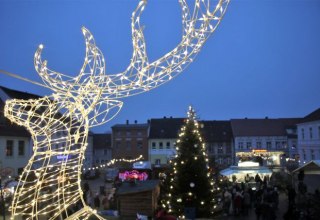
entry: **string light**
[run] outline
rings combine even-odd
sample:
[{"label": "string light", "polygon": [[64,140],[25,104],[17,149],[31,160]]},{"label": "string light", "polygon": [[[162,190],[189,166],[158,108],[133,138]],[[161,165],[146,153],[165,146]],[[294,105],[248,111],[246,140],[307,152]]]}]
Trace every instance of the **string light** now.
[{"label": "string light", "polygon": [[[7,100],[5,107],[5,116],[13,122],[28,129],[31,134],[34,145],[34,153],[23,171],[13,198],[11,209],[12,218],[23,215],[28,219],[37,219],[41,216],[45,216],[50,219],[56,219],[63,214],[68,219],[88,219],[92,214],[99,219],[103,219],[97,212],[85,204],[81,187],[81,172],[90,128],[104,124],[116,116],[122,107],[123,103],[117,99],[148,91],[159,86],[180,74],[185,67],[193,61],[203,45],[219,24],[226,10],[229,0],[212,0],[218,3],[212,11],[209,4],[211,0],[196,0],[192,15],[185,0],[179,0],[182,10],[183,35],[181,41],[174,49],[155,61],[149,63],[146,51],[146,46],[143,33],[143,29],[140,25],[140,17],[145,7],[146,0],[141,0],[133,13],[131,26],[132,32],[133,54],[129,66],[122,73],[105,75],[105,59],[89,30],[83,27],[82,32],[85,38],[86,52],[83,65],[78,76],[74,77],[51,70],[47,66],[47,61],[42,61],[41,54],[44,46],[40,45],[35,54],[34,59],[35,68],[45,85],[18,76],[5,71],[0,72],[39,85],[49,88],[53,91],[52,95],[37,99],[23,100]],[[71,215],[66,210],[80,201],[82,208],[77,212]]]},{"label": "string light", "polygon": [[125,158],[119,159],[113,159],[111,160],[107,163],[96,166],[91,167],[87,168],[83,168],[83,171],[87,170],[91,170],[92,168],[92,170],[108,167],[116,163],[117,162],[123,162],[132,163],[140,160],[144,158],[143,157],[141,154],[140,156],[134,159],[123,159]]}]

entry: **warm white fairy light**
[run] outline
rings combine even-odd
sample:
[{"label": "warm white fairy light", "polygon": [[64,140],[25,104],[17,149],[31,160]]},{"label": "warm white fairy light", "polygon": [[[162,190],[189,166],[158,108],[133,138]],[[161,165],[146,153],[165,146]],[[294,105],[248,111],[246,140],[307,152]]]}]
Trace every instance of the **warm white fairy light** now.
[{"label": "warm white fairy light", "polygon": [[87,170],[91,170],[92,168],[92,170],[108,167],[116,163],[117,162],[123,162],[132,163],[140,160],[144,157],[141,155],[140,156],[134,159],[124,159],[126,158],[118,159],[113,159],[111,160],[107,163],[98,165],[98,166],[91,167],[87,168],[83,168],[83,171]]},{"label": "warm white fairy light", "polygon": [[[24,215],[28,219],[38,219],[43,216],[50,219],[55,219],[64,214],[69,219],[86,219],[93,215],[100,219],[104,219],[84,203],[82,195],[80,176],[90,128],[103,124],[112,119],[120,110],[123,103],[117,99],[148,91],[170,80],[181,72],[187,65],[191,63],[205,42],[220,22],[226,10],[229,0],[195,0],[195,5],[191,13],[185,0],[179,0],[182,10],[183,35],[180,43],[172,50],[156,61],[149,63],[146,51],[146,46],[140,21],[140,17],[147,0],[141,0],[132,17],[132,33],[133,53],[131,61],[127,69],[121,73],[108,75],[105,74],[105,60],[92,35],[86,28],[82,28],[86,46],[86,53],[83,65],[78,76],[74,77],[50,70],[47,66],[47,61],[42,61],[41,54],[44,45],[40,45],[34,56],[35,67],[46,87],[51,89],[54,93],[50,96],[37,99],[23,100],[10,100],[6,102],[5,111],[5,116],[17,124],[26,127],[32,135],[34,146],[34,152],[20,177],[19,183],[14,195],[12,206],[12,216]],[[83,208],[71,215],[66,210],[78,202],[82,204]],[[217,2],[216,8],[210,9],[210,1]],[[16,77],[15,75],[4,71],[0,72]],[[18,78],[41,85],[30,80],[19,77]]]}]

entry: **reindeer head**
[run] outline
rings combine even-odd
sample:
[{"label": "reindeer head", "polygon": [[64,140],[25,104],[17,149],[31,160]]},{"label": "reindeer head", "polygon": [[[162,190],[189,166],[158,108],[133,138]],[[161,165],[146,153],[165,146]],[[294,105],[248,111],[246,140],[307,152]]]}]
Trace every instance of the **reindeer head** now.
[{"label": "reindeer head", "polygon": [[[90,31],[83,27],[82,32],[85,38],[86,50],[85,60],[78,76],[74,77],[50,70],[47,66],[47,61],[42,62],[41,55],[43,47],[41,44],[35,54],[34,62],[36,70],[39,74],[45,84],[54,91],[53,98],[59,102],[63,102],[70,112],[78,111],[81,117],[89,117],[91,121],[89,126],[95,126],[104,123],[117,114],[120,110],[123,103],[115,99],[126,97],[150,90],[170,80],[181,72],[194,58],[200,50],[204,43],[220,22],[226,10],[229,0],[218,0],[217,6],[210,8],[210,0],[195,0],[193,11],[192,15],[185,0],[179,0],[182,10],[182,14],[183,34],[181,42],[172,50],[157,60],[149,63],[146,50],[146,46],[142,29],[140,25],[140,17],[146,4],[146,0],[141,0],[132,15],[131,28],[132,26],[133,52],[131,61],[126,70],[120,73],[107,75],[105,73],[105,61],[102,53],[95,43],[95,41]],[[114,112],[110,113],[111,108]]]}]

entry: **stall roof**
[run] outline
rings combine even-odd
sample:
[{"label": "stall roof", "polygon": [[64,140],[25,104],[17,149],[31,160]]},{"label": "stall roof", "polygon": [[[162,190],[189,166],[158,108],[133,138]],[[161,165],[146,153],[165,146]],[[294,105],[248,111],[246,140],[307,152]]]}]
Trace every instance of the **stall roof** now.
[{"label": "stall roof", "polygon": [[120,186],[117,192],[117,195],[123,195],[127,194],[144,192],[146,191],[150,191],[156,188],[159,184],[159,180],[148,180],[144,181],[138,181],[136,185],[134,185],[134,186],[129,183],[125,182]]},{"label": "stall roof", "polygon": [[300,172],[298,171],[303,170],[305,174],[316,174],[320,175],[320,160],[314,160],[310,161],[302,166],[293,171],[293,173]]}]

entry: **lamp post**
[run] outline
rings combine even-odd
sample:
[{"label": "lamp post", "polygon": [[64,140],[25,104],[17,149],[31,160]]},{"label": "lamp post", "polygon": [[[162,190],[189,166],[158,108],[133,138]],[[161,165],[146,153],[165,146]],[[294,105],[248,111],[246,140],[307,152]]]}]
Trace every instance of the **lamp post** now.
[{"label": "lamp post", "polygon": [[1,197],[3,212],[3,220],[5,220],[5,202],[3,193],[2,180],[0,176],[0,185]]}]

